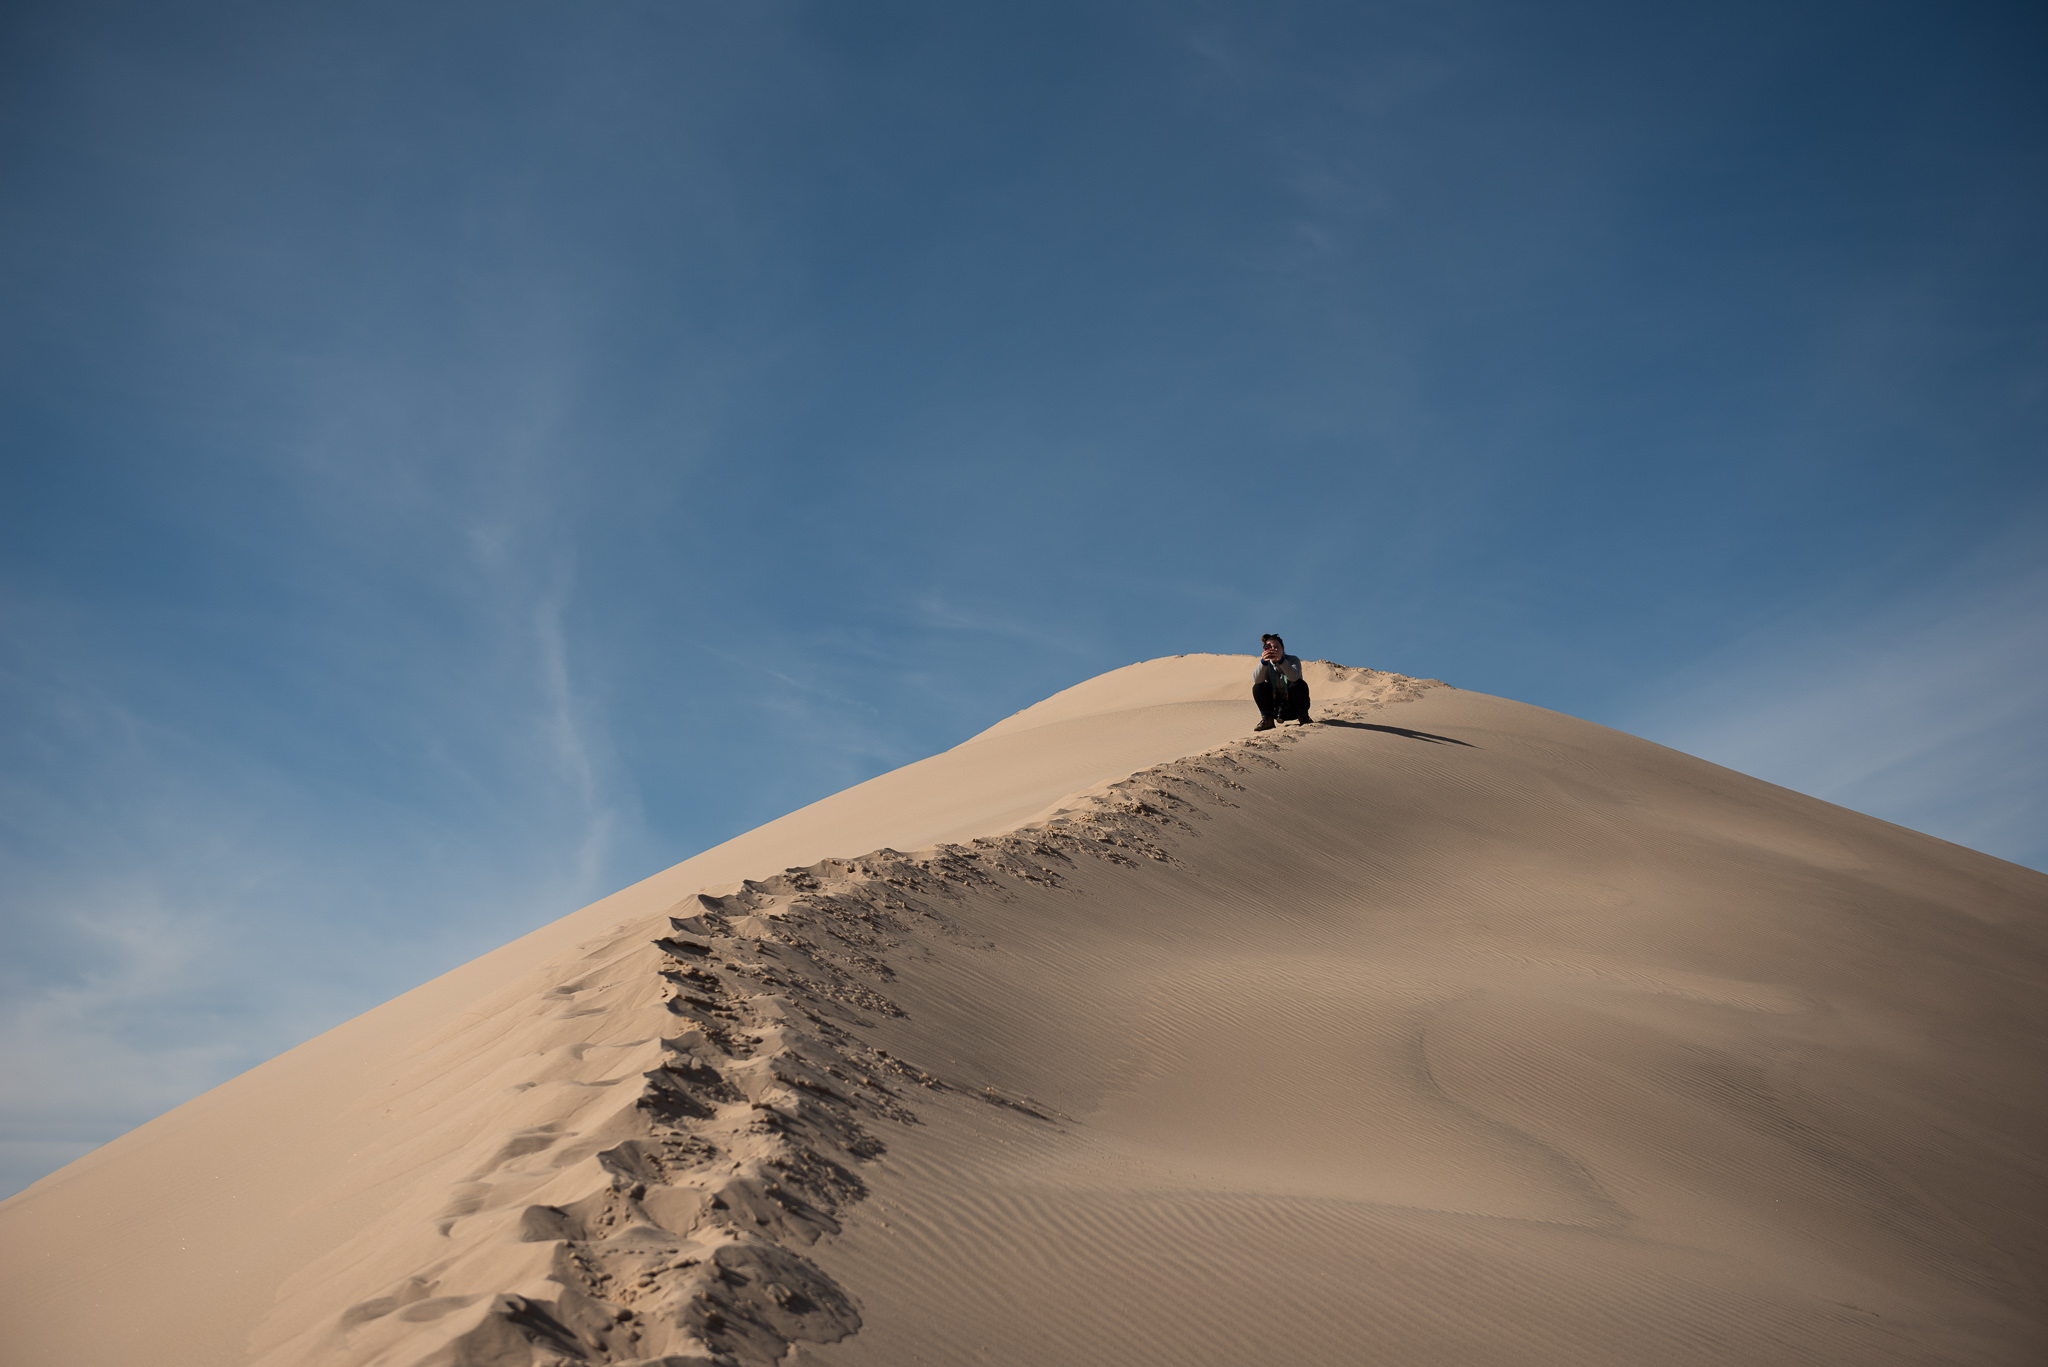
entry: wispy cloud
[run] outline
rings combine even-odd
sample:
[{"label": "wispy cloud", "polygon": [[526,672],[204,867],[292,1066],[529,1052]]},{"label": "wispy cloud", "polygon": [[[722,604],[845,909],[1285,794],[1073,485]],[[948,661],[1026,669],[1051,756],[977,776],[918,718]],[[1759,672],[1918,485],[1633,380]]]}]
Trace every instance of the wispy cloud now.
[{"label": "wispy cloud", "polygon": [[161,888],[133,878],[77,891],[73,905],[42,908],[55,924],[45,928],[74,942],[65,974],[0,999],[0,1092],[9,1099],[0,1121],[0,1190],[11,1191],[149,1116],[180,1102],[262,1057],[262,1045],[241,1032],[223,1032],[196,1025],[233,1010],[221,996],[234,994],[216,925],[166,906]]},{"label": "wispy cloud", "polygon": [[927,593],[916,602],[918,624],[930,629],[977,633],[1017,641],[1049,652],[1077,656],[1086,654],[1086,645],[1071,631],[1054,630],[1037,621],[985,604],[963,604],[934,593]]},{"label": "wispy cloud", "polygon": [[1846,620],[1819,609],[1789,616],[1666,680],[1623,726],[1651,738],[1770,781],[2034,867],[2048,868],[2048,793],[2039,782],[2048,762],[2048,569],[2016,570],[1998,558],[1988,558],[1940,584],[1878,610]]},{"label": "wispy cloud", "polygon": [[[0,701],[35,741],[0,787],[0,927],[7,945],[0,995],[0,1193],[10,1191],[177,1103],[405,988],[608,889],[607,856],[622,805],[605,773],[603,732],[579,714],[565,647],[542,631],[526,652],[554,688],[534,700],[470,690],[467,716],[454,696],[430,700],[433,717],[393,723],[384,748],[403,755],[412,736],[441,726],[454,760],[421,753],[409,773],[386,762],[367,775],[330,756],[319,773],[296,773],[257,739],[186,729],[162,700],[110,693],[92,683],[89,660],[71,659],[56,676],[0,672]],[[450,768],[496,790],[489,806],[444,791]],[[477,736],[496,734],[503,748],[480,752]]]},{"label": "wispy cloud", "polygon": [[539,670],[544,729],[558,767],[580,810],[583,837],[578,848],[577,881],[591,884],[605,873],[620,816],[613,795],[617,765],[610,763],[610,745],[600,717],[575,688],[564,618],[569,603],[570,589],[566,574],[563,583],[536,603],[532,616]]}]

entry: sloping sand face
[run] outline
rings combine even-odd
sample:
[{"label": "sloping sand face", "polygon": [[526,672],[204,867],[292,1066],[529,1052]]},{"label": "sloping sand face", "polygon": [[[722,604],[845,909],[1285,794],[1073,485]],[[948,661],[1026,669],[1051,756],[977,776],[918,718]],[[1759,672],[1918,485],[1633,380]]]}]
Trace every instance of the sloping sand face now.
[{"label": "sloping sand face", "polygon": [[75,1363],[1214,1363],[2035,1363],[2047,1358],[2048,878],[1538,708],[1364,671],[1316,667],[1321,728],[1248,737],[1247,656],[1134,665],[1046,701],[957,748],[759,829],[374,1011],[118,1141],[0,1207],[8,1360]]}]

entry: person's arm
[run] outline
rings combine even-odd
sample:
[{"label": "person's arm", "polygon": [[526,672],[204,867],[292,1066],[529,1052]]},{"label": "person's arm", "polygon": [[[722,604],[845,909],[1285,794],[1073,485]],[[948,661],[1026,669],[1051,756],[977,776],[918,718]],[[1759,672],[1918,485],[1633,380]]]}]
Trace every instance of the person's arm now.
[{"label": "person's arm", "polygon": [[1303,676],[1302,671],[1302,663],[1298,657],[1287,655],[1283,661],[1283,666],[1292,682],[1300,682]]}]

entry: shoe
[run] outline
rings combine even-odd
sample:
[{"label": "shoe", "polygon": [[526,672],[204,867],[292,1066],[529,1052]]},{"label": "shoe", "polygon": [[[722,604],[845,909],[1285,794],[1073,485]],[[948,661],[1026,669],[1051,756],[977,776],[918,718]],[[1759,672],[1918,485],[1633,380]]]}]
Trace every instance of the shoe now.
[{"label": "shoe", "polygon": [[1254,728],[1254,731],[1262,731],[1274,728],[1275,722],[1273,718],[1269,717],[1262,717]]},{"label": "shoe", "polygon": [[1315,724],[1314,719],[1308,715],[1304,715],[1299,719],[1299,723],[1304,726]]}]

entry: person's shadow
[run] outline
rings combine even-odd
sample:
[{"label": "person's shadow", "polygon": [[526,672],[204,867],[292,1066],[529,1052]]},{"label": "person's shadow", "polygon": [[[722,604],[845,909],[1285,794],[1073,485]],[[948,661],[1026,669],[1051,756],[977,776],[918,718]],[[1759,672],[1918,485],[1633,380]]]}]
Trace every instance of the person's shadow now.
[{"label": "person's shadow", "polygon": [[1434,744],[1448,744],[1476,748],[1469,743],[1456,738],[1399,727],[1327,718],[1319,720],[1319,725],[1378,732]]}]

